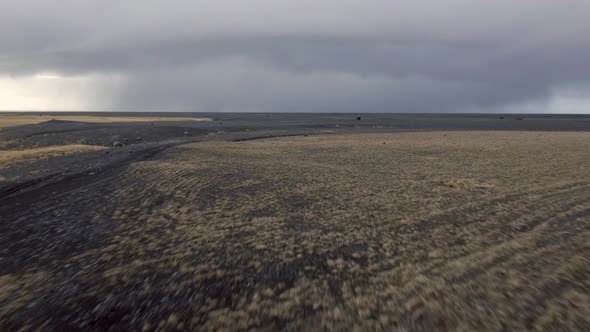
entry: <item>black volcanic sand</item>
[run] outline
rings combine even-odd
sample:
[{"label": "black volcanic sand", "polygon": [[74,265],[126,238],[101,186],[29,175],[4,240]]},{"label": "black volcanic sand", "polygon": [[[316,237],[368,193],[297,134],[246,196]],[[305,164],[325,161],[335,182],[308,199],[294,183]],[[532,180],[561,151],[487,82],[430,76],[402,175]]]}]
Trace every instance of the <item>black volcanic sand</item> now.
[{"label": "black volcanic sand", "polygon": [[10,142],[3,148],[16,149],[53,145],[74,144],[85,144],[111,146],[113,142],[117,141],[127,144],[134,144],[144,142],[157,142],[184,137],[184,132],[188,131],[191,136],[222,135],[229,133],[249,133],[245,136],[256,136],[253,132],[266,131],[265,135],[297,134],[322,131],[355,132],[378,132],[460,130],[575,131],[588,131],[590,127],[590,116],[580,115],[470,115],[386,114],[362,114],[359,121],[355,114],[331,114],[231,113],[214,114],[198,113],[67,113],[72,115],[123,116],[153,116],[210,117],[214,121],[202,122],[157,122],[111,123],[89,123],[55,120],[33,125],[25,125],[0,130],[0,139]]},{"label": "black volcanic sand", "polygon": [[[537,116],[459,115],[411,115],[355,114],[194,114],[214,119],[209,122],[86,123],[57,121],[1,129],[0,140],[6,150],[70,144],[100,145],[110,148],[21,163],[0,170],[0,330],[309,330],[589,330],[590,324],[590,183],[589,116]],[[124,146],[111,147],[116,140]]]}]

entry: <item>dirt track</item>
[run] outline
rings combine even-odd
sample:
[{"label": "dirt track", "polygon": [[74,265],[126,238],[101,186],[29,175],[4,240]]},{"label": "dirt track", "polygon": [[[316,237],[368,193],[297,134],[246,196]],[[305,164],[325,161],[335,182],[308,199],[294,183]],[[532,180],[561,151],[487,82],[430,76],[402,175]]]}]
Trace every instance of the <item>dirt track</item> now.
[{"label": "dirt track", "polygon": [[202,142],[179,145],[113,170],[1,200],[0,243],[0,327],[5,330],[21,327],[53,329],[217,329],[308,330],[312,329],[403,330],[587,330],[590,326],[590,152],[590,133],[500,132],[435,132],[425,133],[333,135],[269,139],[240,142]]}]

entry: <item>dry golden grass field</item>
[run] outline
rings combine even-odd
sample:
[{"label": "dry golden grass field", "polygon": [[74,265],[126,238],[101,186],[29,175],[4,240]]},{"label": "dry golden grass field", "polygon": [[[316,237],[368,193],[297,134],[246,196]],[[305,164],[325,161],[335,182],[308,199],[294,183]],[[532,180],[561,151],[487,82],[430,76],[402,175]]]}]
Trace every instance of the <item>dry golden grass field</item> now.
[{"label": "dry golden grass field", "polygon": [[124,122],[152,122],[159,121],[209,121],[209,118],[176,117],[132,116],[125,117],[123,116],[99,116],[77,115],[69,115],[65,114],[61,115],[46,115],[8,114],[0,114],[0,128],[6,127],[10,127],[29,124],[35,124],[51,120],[73,121],[97,123]]},{"label": "dry golden grass field", "polygon": [[74,153],[88,151],[94,151],[103,149],[105,147],[75,144],[69,145],[53,146],[47,147],[26,149],[22,150],[0,150],[0,168],[19,163],[34,160],[49,158]]},{"label": "dry golden grass field", "polygon": [[87,223],[74,232],[84,244],[68,243],[72,250],[52,249],[55,237],[39,240],[35,259],[13,262],[26,268],[0,278],[0,318],[10,326],[93,329],[116,326],[124,329],[163,330],[381,330],[385,331],[586,330],[590,327],[590,133],[544,132],[430,132],[420,133],[332,135],[276,138],[241,142],[199,142],[171,148],[149,160],[137,162],[110,178],[62,195],[54,200],[34,203],[20,217],[38,221],[48,214]]}]

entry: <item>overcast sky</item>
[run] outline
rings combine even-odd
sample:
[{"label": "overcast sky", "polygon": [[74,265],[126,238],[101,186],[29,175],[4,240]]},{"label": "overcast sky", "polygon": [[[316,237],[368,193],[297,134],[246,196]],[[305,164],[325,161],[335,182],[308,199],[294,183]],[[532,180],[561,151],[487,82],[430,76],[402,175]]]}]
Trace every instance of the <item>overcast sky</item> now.
[{"label": "overcast sky", "polygon": [[25,110],[157,111],[442,112],[539,112],[590,113],[590,0],[406,0],[292,0],[206,1],[138,0],[115,1],[103,0],[8,0],[0,2],[0,109]]}]

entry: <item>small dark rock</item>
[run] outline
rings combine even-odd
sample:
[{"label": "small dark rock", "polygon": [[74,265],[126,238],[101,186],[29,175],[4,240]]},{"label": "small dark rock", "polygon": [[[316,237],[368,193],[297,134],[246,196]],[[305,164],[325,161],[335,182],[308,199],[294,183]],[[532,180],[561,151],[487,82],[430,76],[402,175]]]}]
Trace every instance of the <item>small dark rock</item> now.
[{"label": "small dark rock", "polygon": [[184,133],[185,136],[189,136],[190,134],[190,132],[186,131]]},{"label": "small dark rock", "polygon": [[361,116],[357,116],[356,119],[357,120],[361,120]]},{"label": "small dark rock", "polygon": [[121,147],[124,145],[121,143],[122,142],[116,141],[112,143],[113,147]]}]

